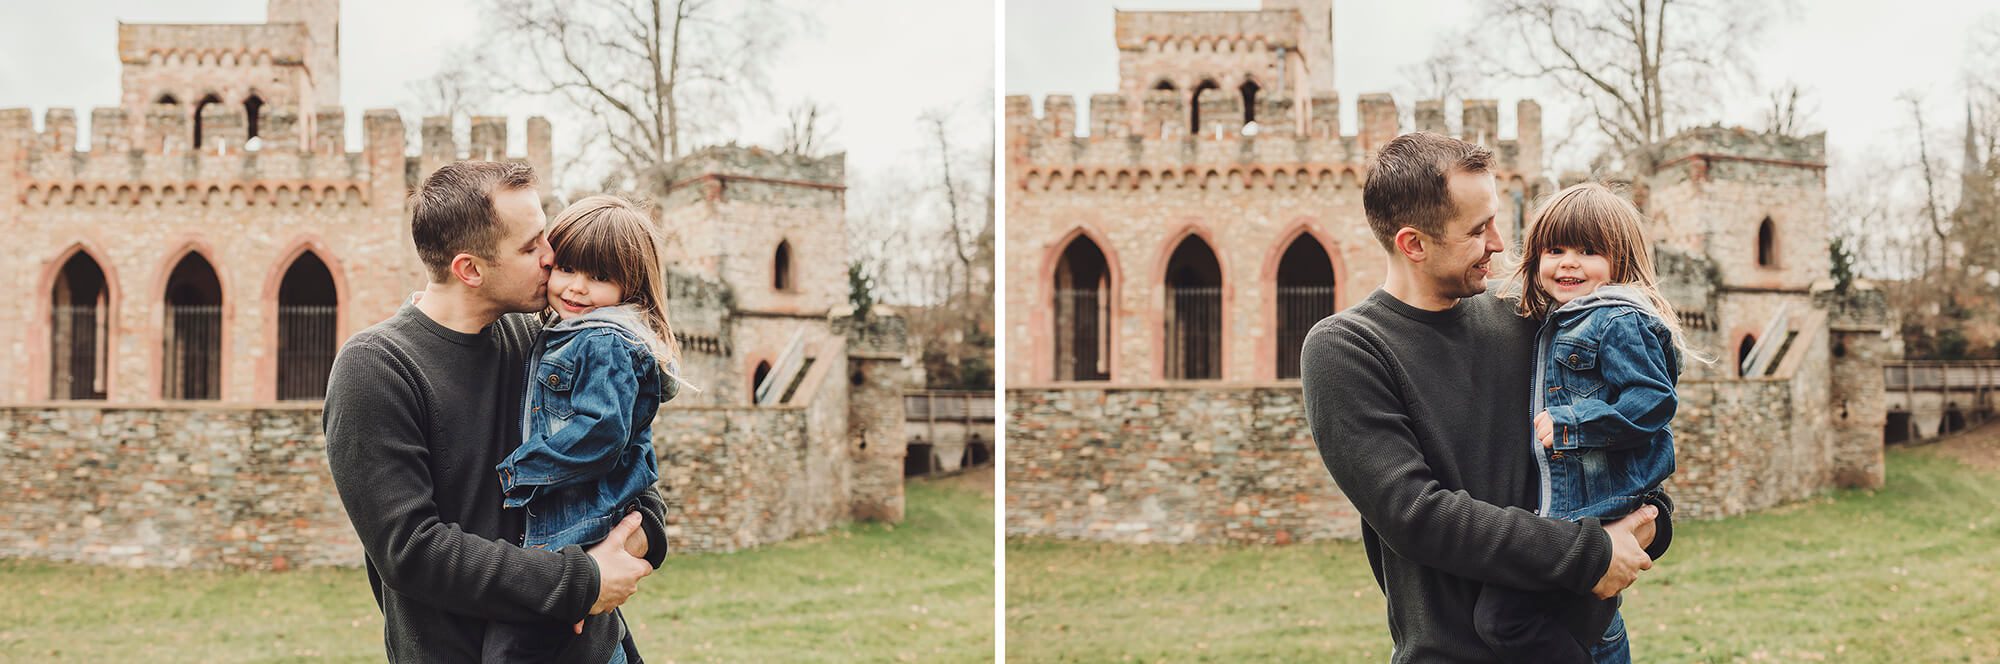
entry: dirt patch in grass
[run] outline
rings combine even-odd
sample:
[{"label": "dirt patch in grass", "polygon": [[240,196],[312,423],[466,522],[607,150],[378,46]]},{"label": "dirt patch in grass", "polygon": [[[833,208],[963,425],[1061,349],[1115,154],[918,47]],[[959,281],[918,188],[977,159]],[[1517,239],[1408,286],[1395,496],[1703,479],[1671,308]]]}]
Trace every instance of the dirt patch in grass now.
[{"label": "dirt patch in grass", "polygon": [[942,488],[975,491],[985,496],[991,497],[995,495],[995,467],[990,465],[966,469],[954,474],[911,480],[915,483],[923,483],[938,486]]},{"label": "dirt patch in grass", "polygon": [[1926,443],[1915,446],[1958,461],[1979,470],[1990,472],[2000,472],[2000,418],[1987,422],[1979,427],[1943,438],[1931,443]]}]

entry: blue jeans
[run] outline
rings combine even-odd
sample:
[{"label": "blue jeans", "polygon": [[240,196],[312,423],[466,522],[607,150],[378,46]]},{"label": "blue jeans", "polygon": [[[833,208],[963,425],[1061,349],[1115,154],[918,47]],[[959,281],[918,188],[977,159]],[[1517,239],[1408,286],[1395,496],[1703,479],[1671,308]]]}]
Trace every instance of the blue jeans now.
[{"label": "blue jeans", "polygon": [[1614,613],[1614,617],[1601,640],[1590,648],[1592,657],[1596,664],[1631,664],[1632,660],[1625,624],[1621,613]]}]

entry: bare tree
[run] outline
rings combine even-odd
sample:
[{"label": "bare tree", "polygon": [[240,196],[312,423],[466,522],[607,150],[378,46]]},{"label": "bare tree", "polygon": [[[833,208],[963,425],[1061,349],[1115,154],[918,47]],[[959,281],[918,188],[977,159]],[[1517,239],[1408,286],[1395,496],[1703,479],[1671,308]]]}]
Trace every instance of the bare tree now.
[{"label": "bare tree", "polygon": [[[484,72],[476,65],[471,53],[460,51],[449,55],[431,76],[406,84],[410,99],[404,105],[412,119],[442,115],[451,119],[455,138],[459,145],[469,144],[469,119],[473,114],[489,111],[494,98],[494,91]],[[421,141],[421,121],[407,122],[408,141],[414,146]]]},{"label": "bare tree", "polygon": [[809,157],[816,157],[827,148],[826,144],[836,127],[830,115],[818,102],[809,100],[800,103],[788,110],[786,127],[782,130],[779,138],[780,150],[785,153]]},{"label": "bare tree", "polygon": [[1811,110],[1801,110],[1800,105],[1801,97],[1806,94],[1796,82],[1787,82],[1785,85],[1771,92],[1768,99],[1770,105],[1765,112],[1765,131],[1781,136],[1796,137],[1805,135],[1804,123]]},{"label": "bare tree", "polygon": [[1747,49],[1766,24],[1766,4],[1747,0],[1485,0],[1484,33],[1501,37],[1480,44],[1495,75],[1549,82],[1577,102],[1592,125],[1608,139],[1614,160],[1637,156],[1638,162],[1625,165],[1644,175],[1655,168],[1645,149],[1668,137],[1678,118],[1708,106],[1728,82],[1749,77]]},{"label": "bare tree", "polygon": [[[487,0],[494,23],[491,47],[526,53],[529,69],[498,76],[506,93],[555,96],[590,115],[627,174],[647,173],[686,153],[689,147],[727,137],[745,104],[770,101],[767,66],[771,57],[802,19],[773,0]],[[490,58],[492,62],[516,61],[520,58]]]}]

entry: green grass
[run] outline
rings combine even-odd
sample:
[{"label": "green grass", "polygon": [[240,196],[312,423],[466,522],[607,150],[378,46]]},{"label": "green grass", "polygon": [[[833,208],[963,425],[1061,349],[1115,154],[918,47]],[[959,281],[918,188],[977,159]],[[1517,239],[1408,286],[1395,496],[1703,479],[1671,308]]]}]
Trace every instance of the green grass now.
[{"label": "green grass", "polygon": [[[1627,594],[1626,611],[1636,662],[1810,661],[1901,662],[2000,661],[2000,530],[2000,474],[1972,469],[1927,448],[1891,450],[1885,489],[1839,492],[1762,513],[1717,521],[1678,524],[1673,551]],[[1279,548],[1126,546],[1014,539],[1007,543],[1007,655],[1010,661],[1384,661],[1390,648],[1383,602],[1359,542],[1318,543]]]},{"label": "green grass", "polygon": [[[820,535],[735,554],[672,556],[624,609],[648,661],[991,661],[994,645],[993,498],[948,482],[912,482],[907,489],[908,518],[900,525],[858,524]],[[127,661],[246,662],[319,660],[383,661],[381,622],[362,569],[313,569],[280,573],[123,569],[0,559],[0,661]]]}]

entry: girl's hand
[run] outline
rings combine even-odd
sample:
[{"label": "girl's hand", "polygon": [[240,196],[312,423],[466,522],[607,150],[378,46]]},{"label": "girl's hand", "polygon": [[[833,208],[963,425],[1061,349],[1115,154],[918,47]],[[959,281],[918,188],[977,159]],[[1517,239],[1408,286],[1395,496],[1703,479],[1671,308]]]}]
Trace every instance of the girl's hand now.
[{"label": "girl's hand", "polygon": [[1534,428],[1536,437],[1543,447],[1552,449],[1554,441],[1554,431],[1552,419],[1547,411],[1542,411],[1534,417]]}]

